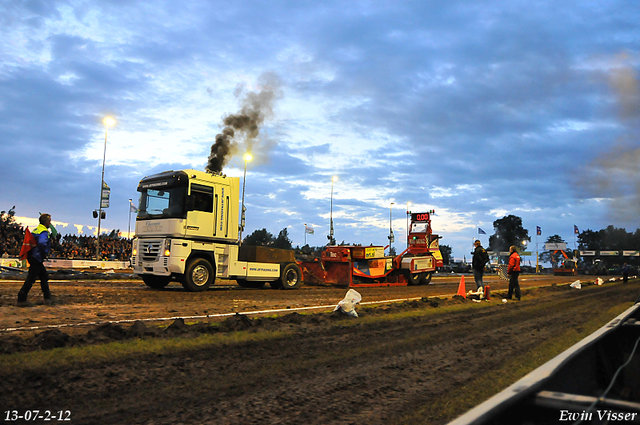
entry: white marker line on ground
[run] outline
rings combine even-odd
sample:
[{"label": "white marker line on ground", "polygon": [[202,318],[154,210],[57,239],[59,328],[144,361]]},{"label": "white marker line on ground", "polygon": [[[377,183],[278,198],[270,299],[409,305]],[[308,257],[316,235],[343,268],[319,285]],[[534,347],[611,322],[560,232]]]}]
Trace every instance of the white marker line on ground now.
[{"label": "white marker line on ground", "polygon": [[[275,313],[290,312],[317,309],[335,309],[336,305],[324,305],[322,306],[317,306],[277,309],[252,311],[242,312],[222,313],[216,314],[192,316],[177,316],[156,318],[126,319],[112,321],[94,322],[86,322],[71,324],[47,325],[43,326],[25,327],[6,328],[0,329],[0,332],[30,331],[35,330],[53,329],[94,325],[132,323],[138,321],[146,322],[175,320],[179,319],[188,320],[212,318],[221,317],[227,317],[236,315],[251,315]],[[359,303],[359,305],[370,305],[420,300],[426,297],[415,297],[411,298],[364,302]],[[451,297],[457,294],[442,294],[440,295],[425,298],[430,298]],[[549,285],[538,286],[525,288],[526,289],[533,289]],[[497,292],[504,292],[504,290],[494,291]],[[556,285],[564,285],[559,283]]]}]

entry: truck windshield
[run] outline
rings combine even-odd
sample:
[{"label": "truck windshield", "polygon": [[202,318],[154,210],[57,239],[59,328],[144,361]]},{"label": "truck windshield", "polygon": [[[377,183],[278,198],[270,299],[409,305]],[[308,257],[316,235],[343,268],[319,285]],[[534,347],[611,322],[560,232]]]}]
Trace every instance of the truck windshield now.
[{"label": "truck windshield", "polygon": [[179,187],[167,188],[165,187],[161,189],[139,189],[141,193],[137,219],[158,218],[186,218],[185,200],[187,187]]}]

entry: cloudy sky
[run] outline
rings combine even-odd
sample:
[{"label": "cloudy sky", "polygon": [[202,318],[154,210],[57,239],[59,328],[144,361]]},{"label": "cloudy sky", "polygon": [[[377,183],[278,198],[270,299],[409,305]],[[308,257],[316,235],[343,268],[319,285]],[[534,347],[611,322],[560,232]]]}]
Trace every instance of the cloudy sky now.
[{"label": "cloudy sky", "polygon": [[[535,243],[535,226],[543,228],[539,242],[556,233],[573,245],[573,228],[598,230],[610,224],[633,231],[640,226],[640,136],[640,8],[636,1],[349,1],[245,1],[3,0],[0,11],[0,210],[16,207],[16,215],[27,225],[40,211],[51,213],[62,233],[94,233],[98,222],[90,214],[98,206],[105,131],[103,117],[112,115],[118,123],[108,133],[105,180],[112,190],[104,228],[128,231],[129,198],[137,199],[136,185],[143,176],[166,170],[189,168],[204,170],[214,137],[224,129],[223,118],[240,111],[248,100],[269,92],[258,137],[251,142],[255,158],[247,170],[247,232],[265,227],[274,234],[286,226],[294,244],[304,244],[304,222],[313,226],[316,234],[306,236],[310,245],[324,245],[327,240],[332,175],[339,178],[334,187],[333,212],[337,242],[386,245],[391,201],[397,248],[404,248],[407,201],[412,211],[436,210],[433,227],[457,258],[468,257],[479,226],[488,233],[479,237],[486,246],[495,220],[509,214],[520,216]],[[236,140],[238,154],[224,166],[225,174],[242,176],[244,140]]]}]

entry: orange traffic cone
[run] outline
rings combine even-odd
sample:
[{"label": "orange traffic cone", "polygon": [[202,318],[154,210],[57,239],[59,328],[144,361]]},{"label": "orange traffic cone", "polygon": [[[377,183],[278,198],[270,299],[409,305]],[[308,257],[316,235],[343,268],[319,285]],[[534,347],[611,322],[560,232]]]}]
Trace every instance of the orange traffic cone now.
[{"label": "orange traffic cone", "polygon": [[457,295],[459,295],[466,299],[466,288],[464,276],[465,275],[461,276],[461,279],[458,290]]}]

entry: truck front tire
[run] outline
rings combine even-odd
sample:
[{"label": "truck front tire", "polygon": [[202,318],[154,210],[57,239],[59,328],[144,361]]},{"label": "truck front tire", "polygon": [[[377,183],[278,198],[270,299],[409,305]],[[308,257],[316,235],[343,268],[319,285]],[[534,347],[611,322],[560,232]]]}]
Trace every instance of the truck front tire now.
[{"label": "truck front tire", "polygon": [[215,281],[215,277],[214,268],[208,260],[204,258],[194,258],[188,262],[186,269],[181,281],[182,284],[185,289],[190,292],[199,292],[207,290]]},{"label": "truck front tire", "polygon": [[284,265],[281,271],[281,276],[278,282],[280,287],[283,289],[296,289],[301,285],[302,281],[302,273],[300,268],[297,264],[293,263],[288,264]]},{"label": "truck front tire", "polygon": [[146,275],[142,275],[142,279],[147,286],[154,289],[161,289],[165,287],[169,284],[171,280],[171,276],[164,276]]}]

